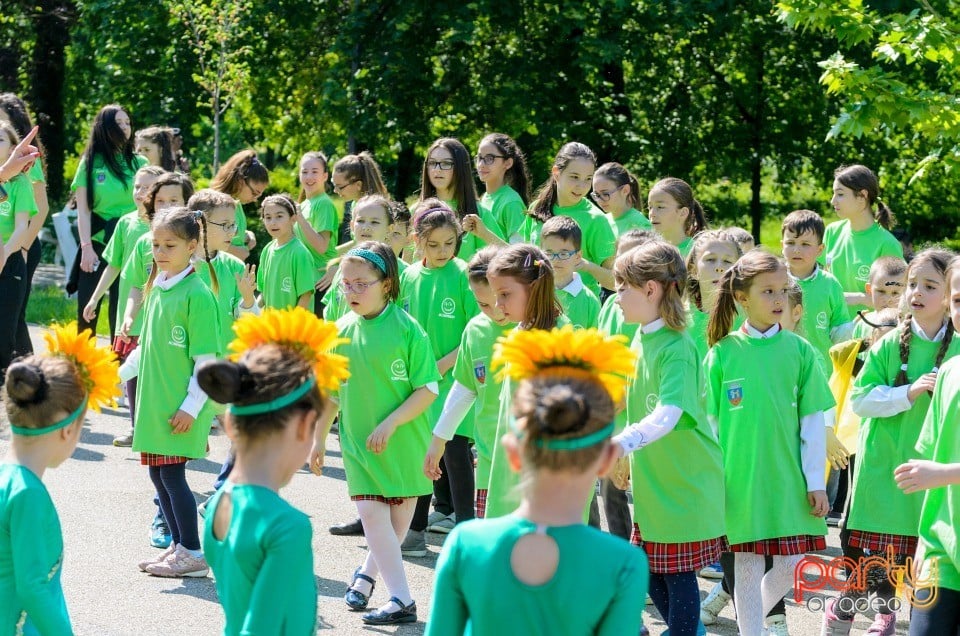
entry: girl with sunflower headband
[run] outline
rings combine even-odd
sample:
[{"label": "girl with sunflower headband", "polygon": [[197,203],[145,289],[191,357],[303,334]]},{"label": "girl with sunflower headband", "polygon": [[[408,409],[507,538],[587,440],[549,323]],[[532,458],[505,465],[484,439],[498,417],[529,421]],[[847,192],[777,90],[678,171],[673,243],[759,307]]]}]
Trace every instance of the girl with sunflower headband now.
[{"label": "girl with sunflower headband", "polygon": [[314,634],[318,605],[311,546],[312,529],[309,517],[282,499],[278,492],[302,466],[311,449],[318,418],[325,408],[324,394],[334,391],[349,374],[346,358],[331,351],[345,341],[337,336],[336,324],[317,319],[312,312],[299,307],[285,310],[267,310],[260,316],[245,314],[234,323],[236,338],[230,345],[233,357],[205,363],[198,371],[199,386],[215,401],[229,405],[224,427],[235,448],[235,466],[226,484],[209,500],[203,539],[204,554],[216,578],[218,593],[226,615],[225,634]]},{"label": "girl with sunflower headband", "polygon": [[[514,514],[459,524],[447,539],[438,564],[427,636],[467,633],[482,634],[515,633],[637,634],[641,627],[641,613],[647,589],[647,560],[642,550],[631,549],[625,541],[583,524],[583,514],[599,475],[605,475],[613,466],[617,449],[611,444],[615,406],[624,393],[624,376],[633,372],[634,357],[621,338],[604,337],[595,330],[574,331],[569,327],[551,331],[514,331],[499,343],[492,365],[504,367],[499,373],[519,383],[512,402],[511,429],[502,440],[511,469],[523,473],[523,499]],[[588,577],[594,584],[583,586]]]},{"label": "girl with sunflower headband", "polygon": [[116,356],[110,349],[99,348],[89,330],[79,333],[75,322],[55,328],[44,336],[50,352],[18,359],[7,369],[3,395],[7,418],[13,435],[8,460],[0,465],[0,588],[7,592],[0,606],[0,625],[13,626],[16,633],[73,634],[60,581],[63,547],[61,528],[54,504],[42,480],[45,469],[58,467],[72,454],[80,438],[84,416],[88,408],[98,411],[102,405],[112,403],[119,394]]}]

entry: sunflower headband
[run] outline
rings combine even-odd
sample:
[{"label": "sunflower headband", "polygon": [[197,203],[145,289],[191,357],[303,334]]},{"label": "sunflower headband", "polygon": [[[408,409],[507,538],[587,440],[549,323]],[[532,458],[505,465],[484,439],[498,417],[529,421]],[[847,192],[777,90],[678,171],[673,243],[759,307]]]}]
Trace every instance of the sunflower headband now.
[{"label": "sunflower headband", "polygon": [[[633,377],[635,370],[635,354],[626,345],[626,336],[607,336],[595,329],[574,329],[570,324],[561,328],[548,331],[542,330],[514,331],[499,340],[495,346],[491,367],[499,370],[496,375],[499,381],[509,379],[521,381],[551,370],[574,369],[591,375],[602,385],[616,404],[623,398],[627,378]],[[542,441],[541,446],[553,450],[574,450],[591,446],[605,439],[613,430],[612,422],[608,427],[578,438]]]},{"label": "sunflower headband", "polygon": [[350,375],[346,356],[332,353],[334,349],[349,340],[340,337],[335,323],[322,320],[301,307],[283,310],[267,309],[261,315],[243,314],[233,325],[236,338],[230,343],[231,359],[236,360],[246,351],[265,344],[272,343],[291,349],[310,364],[312,373],[303,383],[289,393],[269,401],[230,407],[231,414],[240,415],[253,415],[274,411],[294,403],[309,392],[315,386],[327,392],[337,389]]},{"label": "sunflower headband", "polygon": [[[88,407],[99,413],[102,406],[115,404],[115,398],[120,395],[118,370],[119,363],[114,352],[106,348],[97,346],[96,338],[89,329],[78,333],[76,321],[63,325],[55,325],[43,336],[48,348],[47,356],[64,358],[71,362],[80,377],[82,385],[86,393],[80,405],[65,418],[45,427],[39,428],[28,428],[11,425],[12,431],[16,434],[26,436],[38,436],[64,428],[76,420]],[[37,401],[42,401],[47,385],[46,380],[41,373],[41,387]]]}]

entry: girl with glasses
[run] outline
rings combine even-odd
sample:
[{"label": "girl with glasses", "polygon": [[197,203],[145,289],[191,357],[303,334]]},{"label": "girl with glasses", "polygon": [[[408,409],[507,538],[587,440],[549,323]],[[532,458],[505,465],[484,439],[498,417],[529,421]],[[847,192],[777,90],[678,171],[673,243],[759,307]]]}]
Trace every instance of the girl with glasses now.
[{"label": "girl with glasses", "polygon": [[619,163],[611,162],[603,165],[595,172],[593,180],[593,191],[590,196],[602,210],[612,218],[614,233],[618,237],[631,230],[653,230],[651,222],[636,207],[640,199],[639,185],[636,178]]},{"label": "girl with glasses", "polygon": [[229,252],[242,260],[246,260],[250,252],[256,245],[255,235],[247,229],[247,220],[243,209],[243,205],[255,202],[262,196],[264,191],[269,185],[269,171],[259,160],[254,150],[244,150],[233,155],[223,164],[210,184],[211,189],[228,194],[236,200],[235,213],[237,232],[232,240]]},{"label": "girl with glasses", "polygon": [[503,133],[492,133],[480,141],[475,159],[477,175],[484,185],[486,190],[480,201],[481,208],[487,210],[498,223],[502,236],[511,244],[524,241],[521,231],[530,197],[530,178],[524,154],[513,139]]},{"label": "girl with glasses", "polygon": [[380,169],[373,156],[369,152],[365,151],[355,155],[346,155],[335,163],[331,180],[334,192],[344,201],[344,212],[339,231],[338,244],[350,243],[351,239],[349,230],[354,202],[364,196],[371,195],[379,195],[389,198],[389,194],[383,180]]}]

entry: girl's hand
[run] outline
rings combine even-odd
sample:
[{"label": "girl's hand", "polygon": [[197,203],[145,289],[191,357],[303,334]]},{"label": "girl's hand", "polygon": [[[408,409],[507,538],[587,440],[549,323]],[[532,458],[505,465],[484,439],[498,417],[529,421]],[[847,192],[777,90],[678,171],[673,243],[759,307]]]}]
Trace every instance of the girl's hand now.
[{"label": "girl's hand", "polygon": [[834,470],[840,470],[848,467],[849,461],[849,452],[837,437],[832,428],[826,428],[826,451],[827,461]]},{"label": "girl's hand", "polygon": [[366,444],[367,449],[376,454],[379,454],[385,450],[389,439],[394,432],[396,427],[390,422],[385,421],[376,427],[376,429],[367,437]]},{"label": "girl's hand", "polygon": [[130,338],[130,331],[132,327],[134,320],[134,316],[125,316],[122,324],[119,329],[118,336],[124,343],[129,342]]},{"label": "girl's hand", "polygon": [[83,310],[83,317],[85,321],[92,322],[95,320],[97,313],[96,301],[92,298],[88,303]]},{"label": "girl's hand", "polygon": [[609,477],[612,483],[620,490],[627,490],[630,484],[630,466],[629,459],[625,457],[620,457],[614,465]]},{"label": "girl's hand", "polygon": [[930,372],[923,375],[909,387],[907,396],[911,403],[915,402],[917,398],[925,392],[931,392],[935,389],[937,374],[934,372]]},{"label": "girl's hand", "polygon": [[81,262],[80,266],[82,271],[89,273],[95,272],[99,264],[99,260],[91,244],[86,244],[81,249]]},{"label": "girl's hand", "polygon": [[471,214],[465,216],[462,221],[462,225],[464,232],[472,232],[476,233],[478,226],[482,227],[484,225],[482,221],[477,215]]},{"label": "girl's hand", "polygon": [[178,410],[174,416],[168,421],[173,429],[173,434],[180,434],[187,433],[193,425],[195,418],[182,410]]},{"label": "girl's hand", "polygon": [[315,442],[310,455],[309,466],[312,473],[318,476],[321,476],[323,471],[325,455],[325,448],[322,448]]},{"label": "girl's hand", "polygon": [[435,481],[441,477],[442,473],[439,467],[439,463],[444,453],[446,441],[434,435],[424,461],[423,470],[425,475],[430,479]]},{"label": "girl's hand", "polygon": [[906,494],[941,487],[949,484],[949,465],[925,460],[913,459],[897,467],[893,473],[898,486]]},{"label": "girl's hand", "polygon": [[811,515],[818,517],[824,517],[828,514],[830,507],[828,498],[825,490],[818,490],[816,491],[808,492],[807,496],[811,509]]},{"label": "girl's hand", "polygon": [[256,288],[256,265],[247,265],[243,274],[235,274],[235,277],[238,290],[244,300],[244,306],[251,306],[251,302],[254,298],[254,292]]}]

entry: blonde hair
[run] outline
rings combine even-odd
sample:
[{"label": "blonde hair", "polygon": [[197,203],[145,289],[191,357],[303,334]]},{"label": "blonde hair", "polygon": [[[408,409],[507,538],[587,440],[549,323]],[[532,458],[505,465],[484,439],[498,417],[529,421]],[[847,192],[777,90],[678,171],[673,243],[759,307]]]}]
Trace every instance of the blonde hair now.
[{"label": "blonde hair", "polygon": [[686,313],[682,297],[687,280],[687,271],[679,251],[673,245],[661,240],[656,240],[641,245],[628,251],[617,259],[614,265],[614,277],[617,285],[627,284],[637,288],[648,281],[655,281],[664,288],[659,307],[660,315],[668,327],[676,330],[683,330],[686,326]]}]

